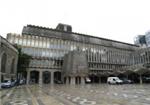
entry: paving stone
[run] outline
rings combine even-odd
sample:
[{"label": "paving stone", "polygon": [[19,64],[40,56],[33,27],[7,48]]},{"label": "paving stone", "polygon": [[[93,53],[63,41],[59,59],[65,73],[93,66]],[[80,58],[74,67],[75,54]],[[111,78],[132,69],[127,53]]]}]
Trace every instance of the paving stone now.
[{"label": "paving stone", "polygon": [[[119,85],[121,86],[116,85],[110,86],[112,85],[102,84],[96,85],[88,84],[90,85],[79,86],[81,85],[76,86],[68,85],[47,85],[40,87],[37,85],[35,85],[23,86],[8,90],[1,90],[1,93],[3,105],[51,105],[150,105],[150,85],[130,85]],[[8,96],[7,100],[4,98]],[[34,103],[38,102],[37,103],[37,104]]]}]

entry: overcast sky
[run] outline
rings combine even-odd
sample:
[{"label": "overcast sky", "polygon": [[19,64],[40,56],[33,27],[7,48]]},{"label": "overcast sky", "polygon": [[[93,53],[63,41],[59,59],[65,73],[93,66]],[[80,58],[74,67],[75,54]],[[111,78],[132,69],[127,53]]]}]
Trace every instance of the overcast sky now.
[{"label": "overcast sky", "polygon": [[11,32],[12,33],[16,33],[21,34],[21,33],[23,26],[27,25],[28,24],[37,25],[45,27],[55,28],[56,27],[58,23],[63,23],[67,24],[72,25],[73,31],[75,32],[87,34],[94,36],[96,36],[125,42],[129,43],[133,43],[133,39],[136,35],[143,34],[149,30],[150,30],[150,0],[1,0],[0,3],[0,35],[1,35],[6,38],[6,34]]}]

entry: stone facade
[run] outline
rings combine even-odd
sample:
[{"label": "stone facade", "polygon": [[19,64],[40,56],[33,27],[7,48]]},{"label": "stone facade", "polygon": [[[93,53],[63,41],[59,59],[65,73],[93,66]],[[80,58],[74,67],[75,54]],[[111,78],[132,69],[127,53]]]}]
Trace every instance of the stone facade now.
[{"label": "stone facade", "polygon": [[77,50],[76,51],[72,51],[65,55],[64,57],[64,61],[62,71],[62,76],[66,78],[66,79],[70,79],[68,78],[72,79],[70,81],[75,78],[77,80],[73,81],[74,83],[71,84],[75,84],[75,82],[78,83],[79,85],[80,81],[80,80],[77,79],[82,78],[80,79],[88,77],[89,70],[88,69],[88,64],[85,53]]},{"label": "stone facade", "polygon": [[17,66],[18,57],[18,53],[17,49],[14,48],[11,43],[10,44],[7,40],[0,36],[0,77],[1,75],[0,80],[1,78],[0,82],[6,79],[14,79],[16,78]]}]

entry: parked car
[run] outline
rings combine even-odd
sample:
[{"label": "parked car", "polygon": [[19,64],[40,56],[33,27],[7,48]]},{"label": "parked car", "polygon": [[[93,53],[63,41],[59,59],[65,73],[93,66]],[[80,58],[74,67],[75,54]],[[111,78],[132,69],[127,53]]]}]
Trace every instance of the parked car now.
[{"label": "parked car", "polygon": [[20,79],[19,82],[20,86],[21,85],[25,84],[25,79]]},{"label": "parked car", "polygon": [[12,87],[11,81],[9,80],[4,80],[3,82],[2,80],[1,87],[3,88],[7,88]]},{"label": "parked car", "polygon": [[107,83],[110,84],[123,84],[123,81],[117,77],[108,77],[107,79]]},{"label": "parked car", "polygon": [[85,83],[91,83],[91,81],[87,76],[85,79]]},{"label": "parked car", "polygon": [[143,77],[143,82],[146,83],[150,83],[150,77]]},{"label": "parked car", "polygon": [[16,86],[17,82],[17,80],[12,80],[11,82],[11,86]]},{"label": "parked car", "polygon": [[126,78],[121,78],[121,80],[122,80],[124,84],[130,84],[134,82]]}]

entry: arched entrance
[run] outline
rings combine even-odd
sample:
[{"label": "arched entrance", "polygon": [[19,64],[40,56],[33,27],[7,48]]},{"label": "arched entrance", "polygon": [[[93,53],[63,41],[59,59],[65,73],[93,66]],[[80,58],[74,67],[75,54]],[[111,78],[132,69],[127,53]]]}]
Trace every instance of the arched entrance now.
[{"label": "arched entrance", "polygon": [[6,72],[6,66],[7,56],[5,52],[2,56],[1,65],[1,72],[4,73]]},{"label": "arched entrance", "polygon": [[49,71],[44,71],[43,74],[43,83],[45,84],[49,84],[50,83],[50,79],[51,75]]},{"label": "arched entrance", "polygon": [[30,83],[38,83],[39,81],[39,72],[37,71],[31,71],[30,74]]},{"label": "arched entrance", "polygon": [[55,72],[54,73],[54,83],[61,83],[62,82],[61,79],[61,72],[59,71]]}]

